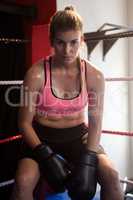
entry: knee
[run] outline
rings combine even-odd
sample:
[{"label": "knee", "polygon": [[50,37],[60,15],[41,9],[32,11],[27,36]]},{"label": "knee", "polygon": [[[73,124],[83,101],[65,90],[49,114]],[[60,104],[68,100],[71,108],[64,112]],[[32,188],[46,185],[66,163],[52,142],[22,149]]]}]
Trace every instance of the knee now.
[{"label": "knee", "polygon": [[109,178],[108,176],[109,180],[110,182],[111,180],[112,184],[118,183],[119,179],[119,175],[117,171],[114,169],[110,169],[109,172],[109,176],[108,174]]},{"label": "knee", "polygon": [[20,191],[26,191],[27,187],[29,190],[30,186],[29,188],[30,185],[32,188],[33,179],[32,174],[19,174],[18,176],[17,174],[15,181],[16,189]]},{"label": "knee", "polygon": [[116,170],[112,168],[107,168],[109,169],[106,169],[103,179],[104,184],[111,185],[114,187],[116,185],[118,185],[119,181],[119,174]]}]

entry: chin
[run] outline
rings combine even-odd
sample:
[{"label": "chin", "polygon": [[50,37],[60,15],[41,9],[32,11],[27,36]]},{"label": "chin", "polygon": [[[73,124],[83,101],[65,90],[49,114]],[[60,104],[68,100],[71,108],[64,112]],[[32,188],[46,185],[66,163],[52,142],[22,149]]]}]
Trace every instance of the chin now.
[{"label": "chin", "polygon": [[64,64],[71,64],[77,59],[75,58],[66,58],[68,59],[64,59],[62,60]]}]

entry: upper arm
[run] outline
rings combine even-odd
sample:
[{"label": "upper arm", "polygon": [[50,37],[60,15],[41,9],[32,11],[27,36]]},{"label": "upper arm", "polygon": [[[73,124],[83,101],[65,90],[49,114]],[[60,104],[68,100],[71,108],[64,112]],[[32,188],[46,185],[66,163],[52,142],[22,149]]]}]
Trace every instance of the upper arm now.
[{"label": "upper arm", "polygon": [[88,95],[88,110],[90,114],[98,117],[102,117],[103,109],[104,98],[105,82],[103,74],[98,70],[94,67],[88,64],[86,72],[86,79]]},{"label": "upper arm", "polygon": [[22,124],[20,123],[29,122],[31,123],[35,114],[35,110],[36,104],[37,96],[42,85],[45,80],[44,71],[43,63],[41,60],[41,62],[34,65],[30,68],[26,74],[25,78],[24,79],[23,85],[21,89],[22,89],[21,96],[21,102],[19,112],[19,125],[21,125]]}]

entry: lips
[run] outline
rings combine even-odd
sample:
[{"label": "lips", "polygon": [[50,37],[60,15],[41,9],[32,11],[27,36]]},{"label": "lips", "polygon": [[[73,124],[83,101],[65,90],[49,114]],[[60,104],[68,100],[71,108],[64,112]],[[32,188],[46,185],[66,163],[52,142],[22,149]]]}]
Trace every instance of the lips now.
[{"label": "lips", "polygon": [[64,56],[62,57],[67,60],[73,59],[71,58],[73,57]]}]

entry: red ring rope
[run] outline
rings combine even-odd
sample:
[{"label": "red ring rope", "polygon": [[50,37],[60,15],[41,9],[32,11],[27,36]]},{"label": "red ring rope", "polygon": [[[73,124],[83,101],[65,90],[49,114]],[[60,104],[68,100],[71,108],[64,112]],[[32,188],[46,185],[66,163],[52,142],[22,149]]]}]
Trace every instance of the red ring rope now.
[{"label": "red ring rope", "polygon": [[15,140],[21,139],[22,137],[22,135],[16,135],[18,136],[13,136],[5,139],[1,139],[0,142],[0,144],[2,144],[14,141]]},{"label": "red ring rope", "polygon": [[133,132],[128,132],[124,131],[120,132],[122,131],[114,131],[106,130],[102,130],[102,133],[107,134],[119,135],[124,136],[133,136]]}]

